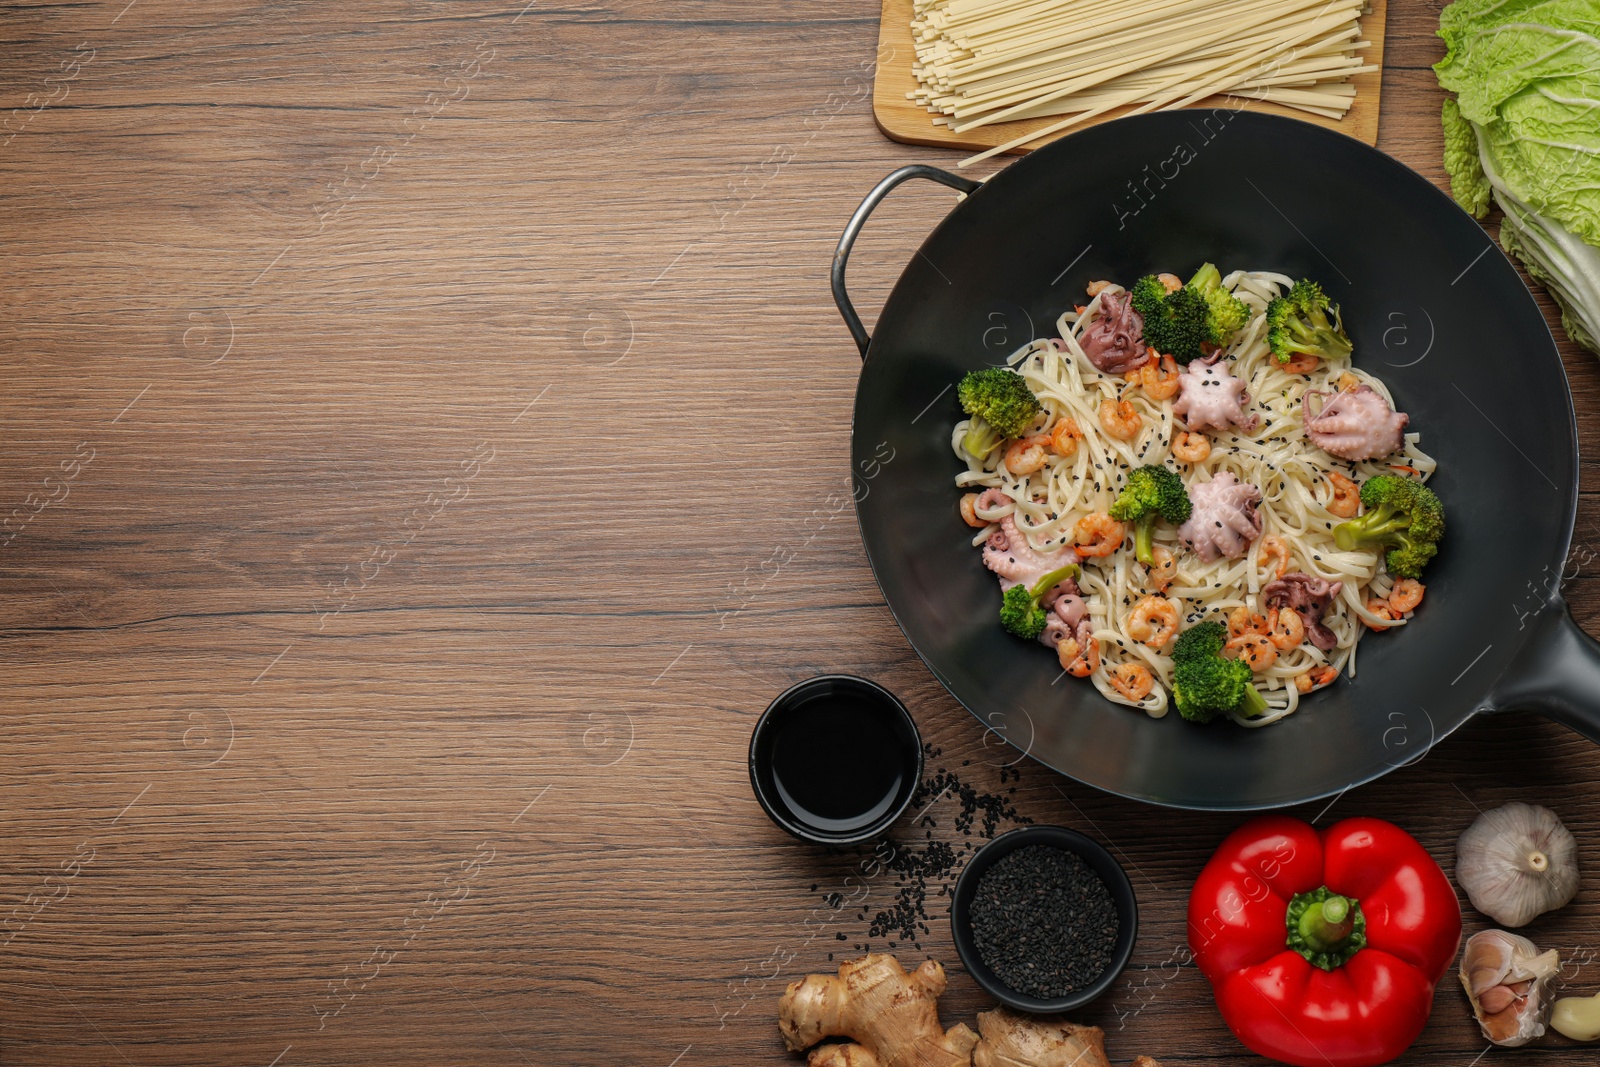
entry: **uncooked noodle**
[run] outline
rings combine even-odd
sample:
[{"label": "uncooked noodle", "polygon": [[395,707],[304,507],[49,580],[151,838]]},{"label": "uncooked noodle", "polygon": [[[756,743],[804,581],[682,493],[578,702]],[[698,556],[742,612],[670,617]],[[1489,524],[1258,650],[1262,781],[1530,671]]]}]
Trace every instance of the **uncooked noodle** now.
[{"label": "uncooked noodle", "polygon": [[[1242,725],[1258,728],[1295,712],[1301,697],[1293,679],[1325,664],[1355,676],[1357,645],[1368,623],[1377,628],[1404,625],[1406,619],[1387,620],[1366,610],[1367,599],[1387,597],[1391,583],[1378,550],[1341,551],[1332,531],[1344,519],[1329,512],[1332,472],[1358,482],[1407,465],[1423,480],[1431,476],[1437,464],[1418,447],[1419,433],[1405,433],[1402,451],[1379,459],[1353,463],[1329,455],[1306,439],[1301,400],[1307,390],[1337,392],[1348,373],[1394,403],[1382,381],[1353,366],[1349,358],[1322,360],[1309,374],[1291,373],[1277,362],[1266,344],[1265,305],[1294,283],[1281,273],[1237,271],[1222,279],[1255,313],[1225,349],[1231,372],[1248,383],[1249,410],[1262,416],[1256,432],[1211,433],[1212,452],[1197,464],[1178,463],[1172,456],[1173,435],[1183,430],[1172,412],[1175,397],[1157,401],[1119,376],[1099,372],[1085,356],[1077,340],[1108,294],[1122,291],[1115,284],[1104,289],[1080,312],[1069,312],[1058,319],[1059,339],[1035,339],[1007,358],[1042,403],[1041,428],[1064,416],[1074,420],[1084,436],[1071,456],[1051,455],[1042,469],[1022,477],[1007,471],[998,448],[984,461],[973,460],[960,447],[968,422],[956,424],[951,446],[966,465],[955,484],[964,489],[999,488],[1012,502],[977,514],[991,523],[1010,513],[1031,544],[1046,553],[1072,542],[1078,519],[1110,508],[1131,469],[1148,464],[1168,465],[1194,484],[1226,471],[1260,488],[1263,529],[1244,557],[1206,562],[1183,548],[1172,525],[1158,523],[1155,542],[1177,558],[1177,576],[1166,592],[1185,627],[1242,606],[1265,614],[1260,590],[1276,576],[1276,565],[1261,562],[1262,544],[1272,534],[1288,543],[1290,569],[1344,584],[1323,620],[1338,642],[1326,653],[1305,640],[1255,677],[1270,708],[1260,717],[1231,716]],[[1160,652],[1128,636],[1127,617],[1134,604],[1154,592],[1144,566],[1134,559],[1132,538],[1108,557],[1084,559],[1079,583],[1102,655],[1089,679],[1105,697],[1159,717],[1167,712],[1172,672],[1170,646]],[[1106,399],[1129,401],[1142,418],[1143,428],[1130,442],[1110,437],[1100,424],[1099,407]],[[1128,701],[1111,686],[1108,672],[1127,662],[1146,665],[1157,683],[1141,702]],[[997,528],[990,524],[973,539],[979,545]]]}]

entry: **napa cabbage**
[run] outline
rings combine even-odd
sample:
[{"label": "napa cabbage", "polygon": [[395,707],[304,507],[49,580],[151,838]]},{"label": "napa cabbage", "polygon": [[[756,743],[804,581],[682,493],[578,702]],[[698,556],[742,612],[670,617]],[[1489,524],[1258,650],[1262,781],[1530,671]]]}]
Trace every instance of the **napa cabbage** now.
[{"label": "napa cabbage", "polygon": [[1444,102],[1445,163],[1455,200],[1476,217],[1487,215],[1491,200],[1503,212],[1499,239],[1552,294],[1561,308],[1564,328],[1575,341],[1600,353],[1600,320],[1600,4],[1593,0],[1456,0],[1441,12],[1439,34],[1447,44],[1447,54],[1435,67],[1440,84],[1456,96]]}]

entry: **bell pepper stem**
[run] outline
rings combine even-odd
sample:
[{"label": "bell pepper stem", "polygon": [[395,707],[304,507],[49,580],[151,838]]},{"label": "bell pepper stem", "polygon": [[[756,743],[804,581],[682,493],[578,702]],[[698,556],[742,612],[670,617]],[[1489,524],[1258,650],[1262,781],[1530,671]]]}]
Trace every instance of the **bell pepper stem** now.
[{"label": "bell pepper stem", "polygon": [[1319,951],[1328,951],[1338,948],[1353,930],[1354,922],[1348,898],[1335,895],[1306,909],[1299,922],[1299,928],[1308,945]]},{"label": "bell pepper stem", "polygon": [[1365,920],[1358,902],[1348,897],[1334,893],[1325,886],[1296,895],[1290,902],[1286,917],[1288,947],[1300,954],[1316,967],[1331,971],[1342,965],[1366,946]]}]

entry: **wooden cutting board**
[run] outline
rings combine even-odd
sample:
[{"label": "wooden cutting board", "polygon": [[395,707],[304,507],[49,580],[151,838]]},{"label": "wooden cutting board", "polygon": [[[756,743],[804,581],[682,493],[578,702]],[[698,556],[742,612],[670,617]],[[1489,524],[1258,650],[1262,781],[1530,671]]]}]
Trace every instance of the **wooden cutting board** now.
[{"label": "wooden cutting board", "polygon": [[[874,94],[874,116],[879,127],[889,138],[905,143],[983,151],[1060,120],[1061,116],[1000,123],[957,133],[946,126],[933,124],[933,114],[906,97],[917,85],[911,69],[915,54],[911,30],[912,0],[883,0]],[[1351,78],[1357,89],[1354,105],[1342,119],[1325,118],[1274,103],[1252,101],[1242,102],[1244,109],[1282,115],[1318,124],[1375,145],[1377,140],[1387,0],[1370,0],[1367,13],[1362,18],[1363,37],[1372,45],[1362,53],[1365,63],[1373,68]],[[1012,152],[1021,153],[1082,128],[1127,114],[1131,106],[1111,111]],[[1215,95],[1192,106],[1237,109],[1242,101]]]}]

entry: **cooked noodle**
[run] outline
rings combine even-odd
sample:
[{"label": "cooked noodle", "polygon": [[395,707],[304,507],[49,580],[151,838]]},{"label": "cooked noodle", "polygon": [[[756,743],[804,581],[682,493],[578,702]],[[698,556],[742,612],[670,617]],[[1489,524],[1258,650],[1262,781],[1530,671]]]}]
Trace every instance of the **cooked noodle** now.
[{"label": "cooked noodle", "polygon": [[[1306,640],[1254,677],[1270,708],[1258,718],[1232,717],[1243,726],[1265,726],[1295,712],[1300,699],[1294,678],[1325,663],[1354,677],[1363,619],[1379,627],[1405,625],[1404,617],[1391,622],[1366,611],[1368,597],[1387,597],[1392,579],[1380,567],[1381,550],[1340,551],[1331,532],[1344,519],[1328,512],[1332,471],[1358,482],[1408,464],[1425,481],[1437,463],[1419,448],[1417,433],[1405,433],[1401,452],[1356,464],[1330,456],[1305,437],[1301,399],[1309,389],[1337,393],[1341,375],[1352,374],[1394,404],[1383,382],[1342,359],[1322,360],[1311,374],[1289,373],[1272,356],[1266,343],[1265,304],[1294,283],[1280,273],[1239,271],[1224,277],[1223,284],[1252,307],[1254,316],[1225,349],[1232,373],[1248,383],[1251,410],[1263,416],[1255,433],[1213,433],[1211,455],[1193,466],[1172,459],[1175,397],[1155,402],[1141,389],[1129,389],[1125,378],[1096,370],[1076,340],[1117,286],[1101,290],[1082,312],[1065,313],[1058,321],[1060,340],[1036,339],[1008,357],[1045,409],[1036,425],[1047,426],[1063,415],[1074,420],[1084,436],[1071,456],[1050,455],[1044,467],[1029,476],[1014,476],[1002,465],[1003,448],[979,463],[960,447],[968,422],[957,423],[951,445],[968,468],[955,478],[962,489],[1000,488],[1013,503],[978,514],[991,523],[973,538],[978,546],[997,528],[992,524],[1009,512],[1033,547],[1047,553],[1072,542],[1079,518],[1110,509],[1130,470],[1149,463],[1173,467],[1193,485],[1226,470],[1261,489],[1262,530],[1242,559],[1205,562],[1180,544],[1175,527],[1158,523],[1154,542],[1175,554],[1178,575],[1165,594],[1179,610],[1182,628],[1242,606],[1264,614],[1260,590],[1276,576],[1260,563],[1262,542],[1271,534],[1284,539],[1290,550],[1289,570],[1344,583],[1323,621],[1338,641],[1326,654]],[[1101,648],[1101,664],[1089,677],[1105,697],[1161,717],[1168,709],[1173,660],[1129,636],[1126,616],[1140,599],[1151,594],[1144,566],[1134,559],[1132,538],[1108,557],[1083,559],[1079,584]],[[1106,399],[1129,401],[1143,419],[1143,428],[1131,442],[1112,438],[1101,426],[1098,407]],[[1158,683],[1141,702],[1132,702],[1113,690],[1107,673],[1129,661],[1145,665]]]}]

